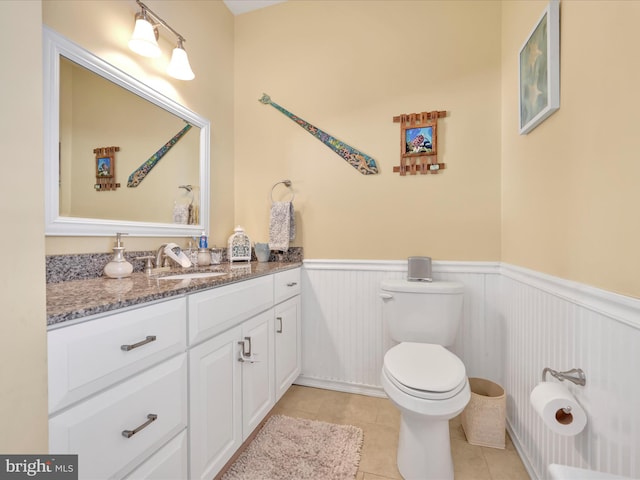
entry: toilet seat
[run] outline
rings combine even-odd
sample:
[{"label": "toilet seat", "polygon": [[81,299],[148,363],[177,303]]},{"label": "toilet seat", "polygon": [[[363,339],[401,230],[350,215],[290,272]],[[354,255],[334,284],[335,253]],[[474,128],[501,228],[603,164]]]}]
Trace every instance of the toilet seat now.
[{"label": "toilet seat", "polygon": [[403,392],[415,397],[432,400],[442,400],[450,398],[458,394],[467,385],[466,370],[461,360],[456,356],[440,345],[409,342],[404,342],[388,350],[384,358],[383,369],[390,381]]}]

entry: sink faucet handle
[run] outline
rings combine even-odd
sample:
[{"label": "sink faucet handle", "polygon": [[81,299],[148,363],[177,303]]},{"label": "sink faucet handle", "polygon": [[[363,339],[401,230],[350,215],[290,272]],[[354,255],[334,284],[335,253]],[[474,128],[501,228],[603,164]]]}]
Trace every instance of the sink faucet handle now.
[{"label": "sink faucet handle", "polygon": [[144,270],[147,275],[151,275],[153,268],[153,261],[155,257],[151,255],[147,256],[136,257],[136,260],[145,260],[145,266]]}]

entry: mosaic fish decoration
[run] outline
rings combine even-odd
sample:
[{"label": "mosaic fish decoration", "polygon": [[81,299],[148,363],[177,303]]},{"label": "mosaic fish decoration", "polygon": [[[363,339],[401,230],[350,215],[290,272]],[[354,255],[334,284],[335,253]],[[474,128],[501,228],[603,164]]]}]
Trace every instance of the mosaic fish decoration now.
[{"label": "mosaic fish decoration", "polygon": [[288,117],[332,150],[362,174],[367,175],[378,173],[378,168],[374,159],[358,150],[346,144],[295,115],[271,100],[271,99],[266,93],[259,100],[261,103],[270,105]]},{"label": "mosaic fish decoration", "polygon": [[191,129],[192,125],[187,123],[184,128],[171,139],[129,176],[127,184],[127,187],[137,187],[151,170],[168,151]]}]

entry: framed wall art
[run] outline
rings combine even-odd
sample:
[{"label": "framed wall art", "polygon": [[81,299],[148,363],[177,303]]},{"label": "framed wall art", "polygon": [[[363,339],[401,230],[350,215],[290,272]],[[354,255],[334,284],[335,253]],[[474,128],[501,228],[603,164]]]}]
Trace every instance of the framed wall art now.
[{"label": "framed wall art", "polygon": [[527,134],[540,124],[560,107],[560,74],[559,49],[560,45],[559,18],[559,0],[551,0],[545,9],[521,48],[519,54],[519,131],[520,135]]},{"label": "framed wall art", "polygon": [[96,176],[101,177],[106,177],[110,178],[114,176],[113,173],[113,162],[114,158],[111,156],[101,156],[96,159]]},{"label": "framed wall art", "polygon": [[120,187],[120,183],[115,182],[115,153],[121,149],[116,146],[111,146],[109,147],[99,147],[94,149],[93,152],[95,155],[96,177],[96,182],[93,187],[97,191],[105,191],[114,190]]},{"label": "framed wall art", "polygon": [[400,166],[394,167],[393,171],[398,173],[402,176],[421,174],[436,174],[445,167],[445,163],[438,163],[437,156],[437,124],[438,118],[446,117],[446,111],[425,112],[400,115],[393,118],[394,122],[401,123],[401,144]]}]

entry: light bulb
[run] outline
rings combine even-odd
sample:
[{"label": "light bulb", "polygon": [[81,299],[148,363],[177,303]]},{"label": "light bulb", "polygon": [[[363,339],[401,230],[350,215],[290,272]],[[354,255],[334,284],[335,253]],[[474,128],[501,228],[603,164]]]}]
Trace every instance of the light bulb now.
[{"label": "light bulb", "polygon": [[191,69],[186,51],[182,48],[181,41],[179,41],[178,46],[174,49],[170,63],[167,69],[167,73],[174,78],[182,80],[191,80],[195,78],[195,75]]},{"label": "light bulb", "polygon": [[161,51],[157,43],[154,27],[148,20],[145,12],[136,14],[136,19],[134,31],[128,44],[130,49],[135,52],[146,57],[158,57],[161,55]]}]

